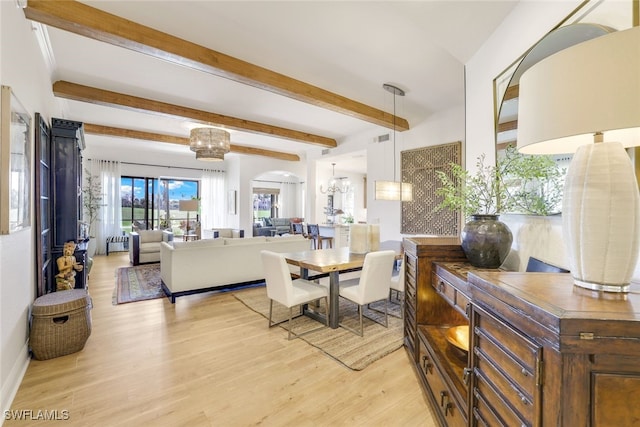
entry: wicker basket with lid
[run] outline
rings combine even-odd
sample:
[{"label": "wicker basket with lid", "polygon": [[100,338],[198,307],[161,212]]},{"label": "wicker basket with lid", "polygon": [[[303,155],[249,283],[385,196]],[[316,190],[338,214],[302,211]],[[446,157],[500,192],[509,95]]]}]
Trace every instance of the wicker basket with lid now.
[{"label": "wicker basket with lid", "polygon": [[80,289],[67,290],[55,292],[41,296],[35,300],[32,308],[31,319],[30,344],[34,359],[44,360],[70,354],[82,350],[91,332],[91,319],[90,315],[91,299],[86,290]]}]

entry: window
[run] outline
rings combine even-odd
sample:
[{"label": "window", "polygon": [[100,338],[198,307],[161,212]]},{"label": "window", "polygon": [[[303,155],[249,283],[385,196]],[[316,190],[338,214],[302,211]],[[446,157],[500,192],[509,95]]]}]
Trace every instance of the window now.
[{"label": "window", "polygon": [[278,201],[279,191],[278,189],[262,188],[253,188],[253,212],[254,222],[263,222],[262,218],[274,218],[278,217]]},{"label": "window", "polygon": [[[179,211],[179,200],[198,198],[200,193],[199,181],[193,180],[188,180],[123,176],[121,180],[122,220],[122,229],[128,232],[137,229],[171,229],[177,234],[186,227],[187,213]],[[197,219],[197,213],[190,213],[190,220]]]}]

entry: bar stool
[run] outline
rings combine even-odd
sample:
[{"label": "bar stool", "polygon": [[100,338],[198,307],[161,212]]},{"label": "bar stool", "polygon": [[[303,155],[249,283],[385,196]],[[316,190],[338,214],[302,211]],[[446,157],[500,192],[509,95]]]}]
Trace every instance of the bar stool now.
[{"label": "bar stool", "polygon": [[324,249],[324,242],[326,241],[329,248],[333,248],[333,237],[329,236],[321,236],[319,233],[319,226],[316,224],[308,224],[308,237],[313,240],[314,249]]},{"label": "bar stool", "polygon": [[332,248],[333,246],[333,237],[327,236],[319,236],[319,241],[318,239],[320,249],[324,248],[324,244],[323,242],[327,241],[327,246],[328,248]]},{"label": "bar stool", "polygon": [[304,227],[302,223],[292,223],[292,228],[293,234],[298,234],[305,235],[304,231]]},{"label": "bar stool", "polygon": [[309,238],[313,240],[313,248],[317,250],[320,242],[319,232],[319,228],[317,224],[308,224],[307,227],[307,232],[308,238]]}]

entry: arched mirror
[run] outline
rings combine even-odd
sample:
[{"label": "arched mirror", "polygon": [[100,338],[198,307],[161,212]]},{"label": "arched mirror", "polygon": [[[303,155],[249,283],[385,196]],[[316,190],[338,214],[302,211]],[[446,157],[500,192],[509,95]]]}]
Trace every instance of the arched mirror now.
[{"label": "arched mirror", "polygon": [[[512,65],[494,80],[496,158],[503,164],[514,165],[518,154],[507,147],[516,147],[518,134],[518,99],[520,78],[529,68],[545,58],[579,43],[602,36],[615,31],[627,29],[637,24],[639,11],[635,9],[633,0],[595,0],[585,2],[556,28],[545,36]],[[513,194],[521,192],[518,187],[529,186],[525,194],[539,195],[533,205],[536,209],[521,209],[524,204],[515,208],[514,212],[546,215],[559,212],[562,199],[562,184],[564,180],[564,173],[567,169],[571,160],[572,155],[558,155],[551,158],[555,161],[555,168],[551,162],[550,175],[556,177],[551,180],[533,180],[526,182],[517,175],[508,175],[506,180],[508,189],[513,185]],[[543,209],[536,208],[541,205]]]},{"label": "arched mirror", "polygon": [[496,148],[498,153],[517,141],[518,87],[521,75],[533,65],[552,54],[581,42],[604,35],[610,32],[629,28],[634,25],[634,15],[633,0],[593,0],[584,2],[580,7],[555,29],[549,33],[513,64],[494,80],[496,131]]}]

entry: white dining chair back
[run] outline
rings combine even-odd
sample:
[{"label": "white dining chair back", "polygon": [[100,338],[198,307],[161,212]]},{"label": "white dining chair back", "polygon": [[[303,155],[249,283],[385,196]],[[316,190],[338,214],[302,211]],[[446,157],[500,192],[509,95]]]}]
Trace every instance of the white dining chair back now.
[{"label": "white dining chair back", "polygon": [[340,282],[340,296],[359,305],[359,321],[360,327],[358,331],[342,324],[340,325],[344,328],[362,336],[364,331],[363,318],[364,306],[379,301],[384,301],[385,327],[388,327],[388,314],[387,305],[394,262],[396,254],[394,250],[387,251],[381,251],[366,253],[360,278],[347,280]]},{"label": "white dining chair back", "polygon": [[285,259],[275,252],[266,251],[262,251],[262,259],[264,271],[267,293],[268,298],[276,301],[288,307],[291,306],[293,291],[292,278]]},{"label": "white dining chair back", "polygon": [[359,301],[354,301],[360,304],[366,304],[384,299],[388,297],[393,268],[395,257],[395,251],[378,251],[366,254],[358,287]]},{"label": "white dining chair back", "polygon": [[[318,285],[310,281],[302,279],[292,280],[290,271],[287,265],[284,255],[279,253],[263,250],[261,256],[264,272],[267,294],[270,301],[269,316],[268,320],[270,328],[285,321],[272,323],[273,307],[273,300],[289,309],[288,326],[288,340],[294,336],[298,337],[302,334],[294,334],[292,330],[293,307],[319,300],[324,299],[325,306],[328,310],[328,289]],[[328,326],[328,311],[325,316],[326,320],[326,326]],[[308,333],[318,330],[316,328],[304,333]]]}]

